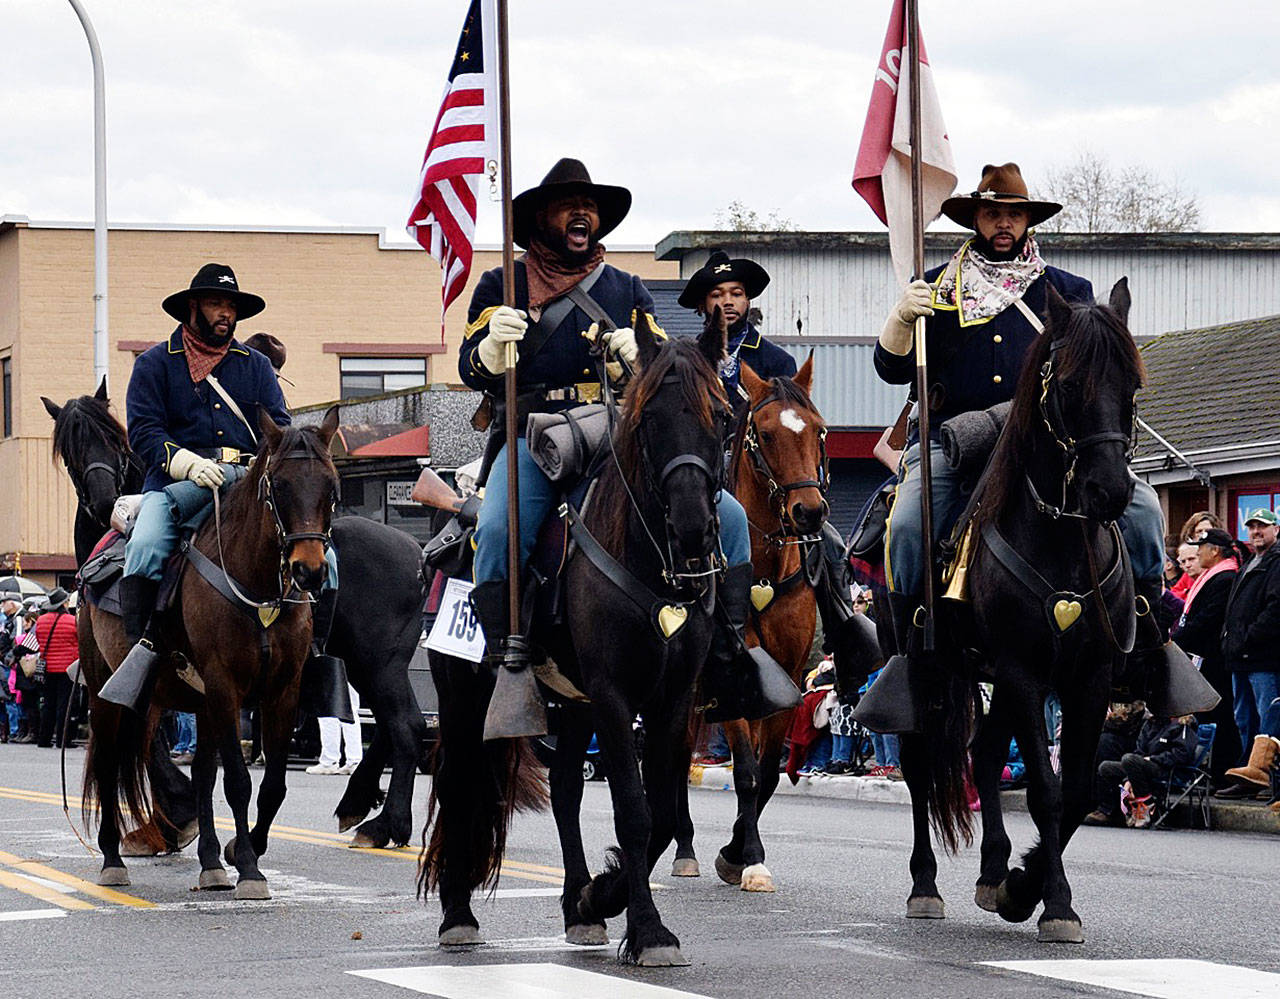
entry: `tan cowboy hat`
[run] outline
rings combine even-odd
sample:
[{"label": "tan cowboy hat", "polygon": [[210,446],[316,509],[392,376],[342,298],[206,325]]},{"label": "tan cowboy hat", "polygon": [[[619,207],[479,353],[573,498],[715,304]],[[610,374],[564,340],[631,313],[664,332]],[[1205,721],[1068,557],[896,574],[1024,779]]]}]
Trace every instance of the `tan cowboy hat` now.
[{"label": "tan cowboy hat", "polygon": [[941,207],[941,213],[965,228],[973,229],[977,207],[983,203],[995,202],[1016,205],[1028,213],[1028,226],[1037,225],[1061,211],[1062,205],[1053,202],[1030,200],[1028,190],[1017,164],[1010,162],[1001,166],[987,165],[983,167],[981,180],[976,190],[966,196],[954,196],[946,200]]},{"label": "tan cowboy hat", "polygon": [[587,193],[596,200],[600,221],[596,238],[601,239],[619,225],[631,207],[631,193],[626,188],[593,183],[583,162],[570,158],[563,158],[555,164],[537,187],[524,191],[513,200],[514,243],[526,249],[535,231],[537,213],[555,198]]}]

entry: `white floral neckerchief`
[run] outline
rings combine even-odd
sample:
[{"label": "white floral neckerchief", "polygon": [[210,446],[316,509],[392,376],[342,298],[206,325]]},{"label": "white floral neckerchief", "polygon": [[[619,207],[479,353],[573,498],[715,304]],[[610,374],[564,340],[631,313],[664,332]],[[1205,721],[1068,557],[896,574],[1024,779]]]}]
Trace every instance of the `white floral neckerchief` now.
[{"label": "white floral neckerchief", "polygon": [[991,261],[972,247],[972,238],[966,241],[953,256],[938,279],[933,296],[933,307],[945,311],[958,311],[960,327],[985,323],[1019,301],[1045,268],[1034,234],[1029,234],[1022,252],[1011,261]]}]

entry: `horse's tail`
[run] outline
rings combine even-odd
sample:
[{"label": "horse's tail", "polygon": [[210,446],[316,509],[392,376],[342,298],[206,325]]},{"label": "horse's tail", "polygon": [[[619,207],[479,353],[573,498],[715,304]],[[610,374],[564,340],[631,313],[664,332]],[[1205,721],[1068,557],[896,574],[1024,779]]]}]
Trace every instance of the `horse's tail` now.
[{"label": "horse's tail", "polygon": [[[164,849],[163,839],[154,820],[154,810],[147,772],[150,750],[159,718],[159,711],[153,708],[143,717],[123,707],[99,700],[95,695],[91,708],[95,723],[91,725],[83,783],[82,814],[87,829],[99,819],[103,777],[114,782],[117,802],[116,815],[121,818],[126,811],[131,816],[134,827],[154,836],[157,851]],[[122,837],[127,830],[118,827]]]},{"label": "horse's tail", "polygon": [[[420,897],[438,889],[446,861],[447,839],[466,838],[472,860],[467,883],[472,887],[494,888],[497,884],[511,820],[516,812],[545,810],[549,803],[547,777],[527,738],[497,740],[485,743],[479,757],[482,766],[477,774],[473,760],[460,759],[456,746],[451,759],[441,739],[432,756],[432,781],[416,888]],[[452,810],[438,816],[440,788],[444,789]],[[469,816],[464,813],[464,802],[471,805]],[[459,830],[458,823],[466,823],[466,827]],[[446,823],[454,824],[447,833]]]},{"label": "horse's tail", "polygon": [[957,662],[937,663],[930,671],[929,698],[925,709],[924,740],[929,773],[928,800],[932,826],[942,846],[950,853],[957,853],[961,846],[969,846],[973,839],[973,813],[969,806],[968,782],[970,773],[969,752],[977,713],[975,677],[965,655],[957,655]]}]

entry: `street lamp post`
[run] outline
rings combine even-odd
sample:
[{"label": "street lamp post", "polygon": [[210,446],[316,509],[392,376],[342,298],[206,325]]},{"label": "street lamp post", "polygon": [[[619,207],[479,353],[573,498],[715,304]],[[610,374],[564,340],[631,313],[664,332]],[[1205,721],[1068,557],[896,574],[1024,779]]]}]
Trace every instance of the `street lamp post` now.
[{"label": "street lamp post", "polygon": [[69,0],[84,29],[92,56],[94,96],[94,169],[95,191],[94,226],[94,386],[104,384],[108,373],[108,313],[106,191],[106,134],[103,61],[96,33],[86,11],[78,0]]}]

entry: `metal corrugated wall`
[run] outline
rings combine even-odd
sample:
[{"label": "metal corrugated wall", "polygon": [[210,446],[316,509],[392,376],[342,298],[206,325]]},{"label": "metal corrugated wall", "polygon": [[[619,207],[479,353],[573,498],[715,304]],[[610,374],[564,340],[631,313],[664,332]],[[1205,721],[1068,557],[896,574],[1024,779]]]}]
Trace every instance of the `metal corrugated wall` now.
[{"label": "metal corrugated wall", "polygon": [[[886,385],[875,373],[872,361],[874,344],[822,344],[814,344],[814,384],[811,394],[828,425],[834,427],[880,428],[892,423],[897,417],[907,397],[908,385]],[[795,358],[798,366],[804,362],[810,348],[800,344],[788,343],[782,347]]]}]

